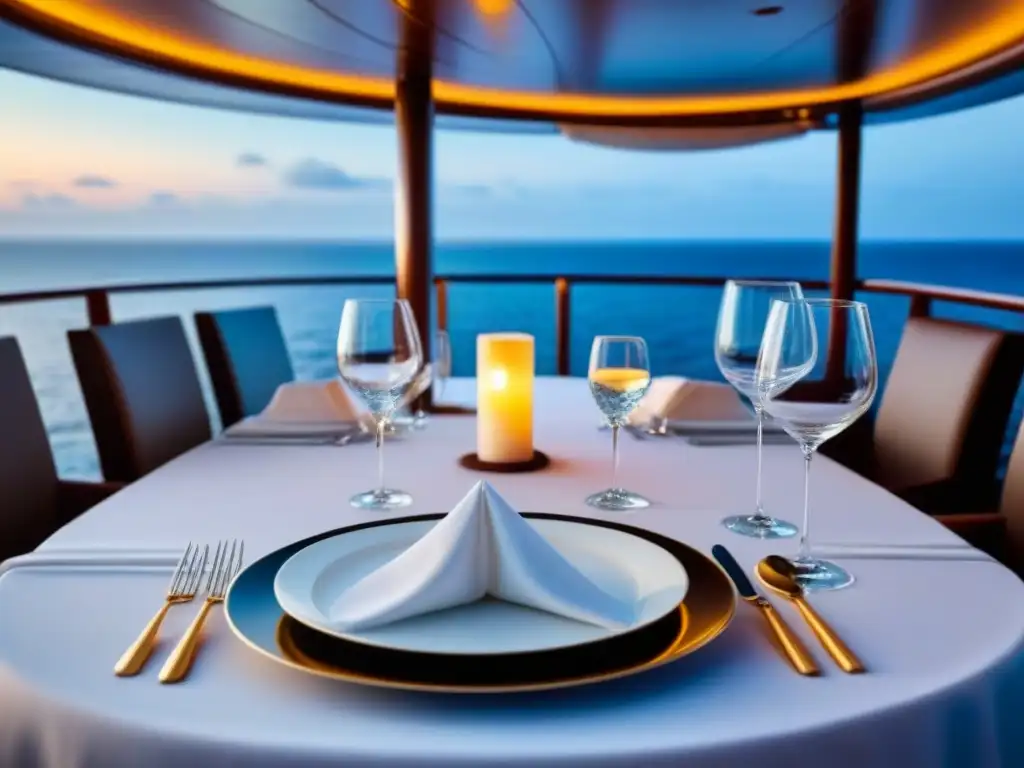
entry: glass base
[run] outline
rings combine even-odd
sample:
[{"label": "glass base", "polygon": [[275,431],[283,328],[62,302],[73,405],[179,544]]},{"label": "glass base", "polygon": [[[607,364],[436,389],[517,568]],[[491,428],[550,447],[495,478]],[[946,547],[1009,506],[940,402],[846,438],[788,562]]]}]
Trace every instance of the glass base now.
[{"label": "glass base", "polygon": [[364,509],[395,509],[409,506],[412,502],[411,495],[402,491],[391,489],[378,489],[357,494],[350,499],[352,506]]},{"label": "glass base", "polygon": [[429,422],[429,416],[424,410],[418,410],[414,415],[412,425],[414,429],[419,430],[425,429]]},{"label": "glass base", "polygon": [[623,489],[608,489],[587,497],[586,502],[590,506],[602,509],[619,511],[645,508],[650,506],[650,501],[639,495]]},{"label": "glass base", "polygon": [[765,539],[786,538],[795,536],[798,531],[797,527],[791,523],[768,516],[754,515],[738,515],[728,517],[722,520],[722,525],[734,533],[748,537]]},{"label": "glass base", "polygon": [[830,561],[809,557],[792,559],[792,563],[796,567],[795,580],[805,591],[820,591],[841,589],[850,586],[855,580],[853,575],[840,566]]}]

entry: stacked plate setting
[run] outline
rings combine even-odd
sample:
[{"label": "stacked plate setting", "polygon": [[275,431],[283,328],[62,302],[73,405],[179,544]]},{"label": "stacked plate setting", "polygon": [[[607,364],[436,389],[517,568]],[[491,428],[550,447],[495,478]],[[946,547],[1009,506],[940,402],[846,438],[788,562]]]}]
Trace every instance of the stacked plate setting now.
[{"label": "stacked plate setting", "polygon": [[243,642],[270,659],[305,672],[355,683],[395,688],[470,693],[536,690],[586,684],[638,673],[688,655],[720,634],[730,622],[735,605],[732,587],[724,573],[707,557],[680,542],[628,525],[559,515],[516,513],[489,485],[479,483],[451,513],[377,521],[331,531],[288,545],[253,563],[237,577],[226,598],[229,626]]}]

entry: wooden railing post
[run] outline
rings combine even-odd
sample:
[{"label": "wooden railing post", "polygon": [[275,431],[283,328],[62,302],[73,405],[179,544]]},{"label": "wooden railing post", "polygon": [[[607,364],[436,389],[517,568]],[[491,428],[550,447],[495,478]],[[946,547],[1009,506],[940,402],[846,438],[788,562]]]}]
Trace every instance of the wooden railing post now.
[{"label": "wooden railing post", "polygon": [[103,326],[110,325],[112,321],[109,298],[109,294],[104,290],[93,290],[87,292],[85,295],[88,319],[90,326]]},{"label": "wooden railing post", "polygon": [[571,332],[570,321],[571,299],[570,294],[570,281],[564,277],[558,277],[555,281],[556,319],[556,354],[558,375],[563,376],[569,375],[571,366],[570,347]]},{"label": "wooden railing post", "polygon": [[920,318],[925,317],[929,317],[931,313],[931,307],[932,301],[930,296],[918,293],[911,296],[909,313],[910,317]]},{"label": "wooden railing post", "polygon": [[448,327],[447,287],[447,281],[440,279],[435,279],[435,293],[437,317],[437,321],[439,330],[447,331]]},{"label": "wooden railing post", "polygon": [[[399,159],[395,193],[396,296],[409,301],[415,316],[425,360],[432,361],[431,299],[433,232],[433,121],[434,109],[431,90],[433,53],[432,5],[424,0],[414,0],[402,18],[401,45],[398,49],[395,90],[395,116]],[[429,410],[432,397],[429,388],[417,401],[417,407]]]},{"label": "wooden railing post", "polygon": [[[862,111],[859,104],[846,104],[839,111],[836,206],[831,259],[831,298],[838,300],[850,300],[854,299],[857,277],[858,221],[862,136]],[[842,379],[845,368],[847,327],[846,313],[835,312],[830,319],[826,376],[831,381]]]}]

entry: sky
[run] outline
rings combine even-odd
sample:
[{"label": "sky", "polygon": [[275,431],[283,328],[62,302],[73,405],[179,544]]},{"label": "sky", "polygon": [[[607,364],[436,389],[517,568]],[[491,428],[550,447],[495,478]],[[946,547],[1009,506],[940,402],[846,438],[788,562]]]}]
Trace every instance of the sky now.
[{"label": "sky", "polygon": [[[180,105],[95,90],[0,70],[0,238],[286,238],[389,241],[392,237],[396,139],[393,127],[279,118]],[[836,134],[822,131],[784,142],[712,152],[638,152],[576,143],[560,135],[522,135],[439,130],[435,145],[435,231],[439,240],[740,239],[829,239],[832,227],[836,156]],[[1024,239],[1024,153],[1020,138],[1024,117],[1024,97],[948,115],[865,130],[861,234],[863,239]]]}]

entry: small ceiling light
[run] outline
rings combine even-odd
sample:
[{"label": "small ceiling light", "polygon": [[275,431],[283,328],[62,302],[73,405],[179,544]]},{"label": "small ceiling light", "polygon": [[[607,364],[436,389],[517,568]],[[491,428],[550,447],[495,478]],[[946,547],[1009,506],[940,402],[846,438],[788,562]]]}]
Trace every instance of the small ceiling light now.
[{"label": "small ceiling light", "polygon": [[783,12],[783,6],[779,5],[771,5],[760,7],[752,11],[753,14],[757,16],[773,16]]}]

